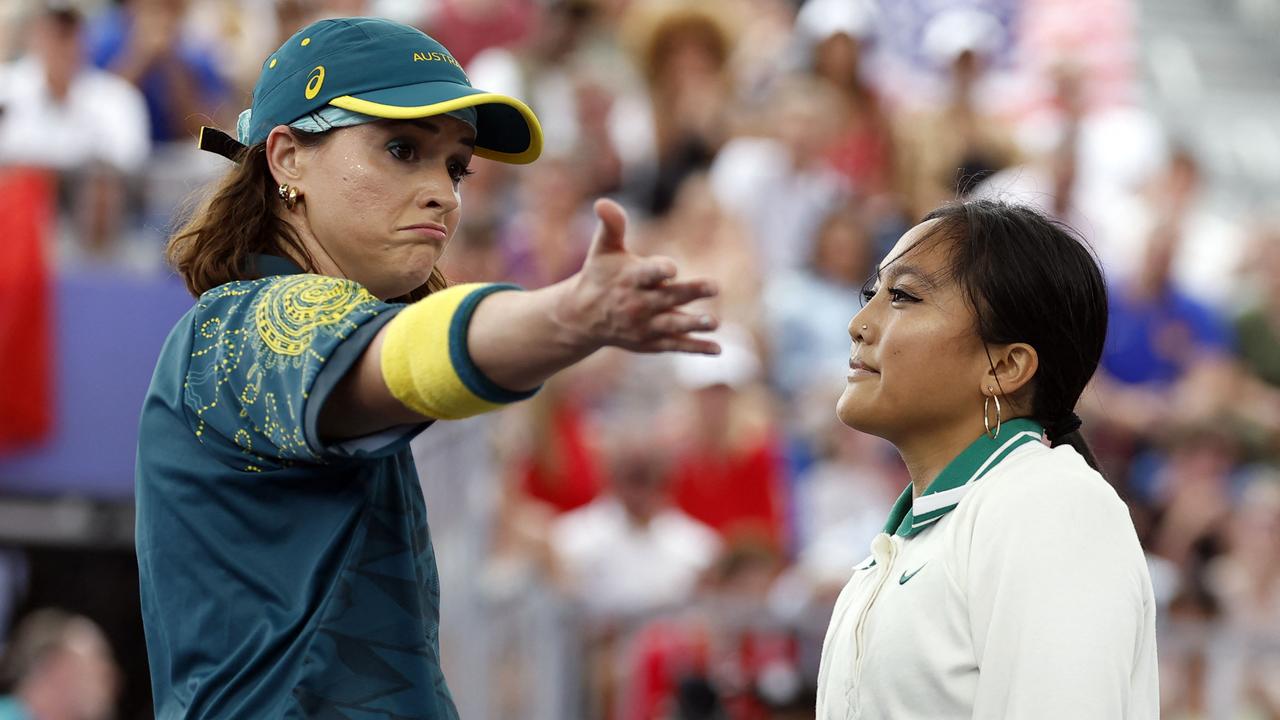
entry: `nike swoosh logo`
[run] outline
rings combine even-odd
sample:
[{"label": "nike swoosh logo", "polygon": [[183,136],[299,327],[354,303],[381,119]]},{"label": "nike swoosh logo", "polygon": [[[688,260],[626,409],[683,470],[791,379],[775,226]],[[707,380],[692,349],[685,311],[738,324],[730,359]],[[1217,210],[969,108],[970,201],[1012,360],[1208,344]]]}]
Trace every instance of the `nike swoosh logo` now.
[{"label": "nike swoosh logo", "polygon": [[907,582],[919,572],[924,566],[923,564],[918,568],[909,574],[904,572],[900,578],[899,582],[902,586]]}]

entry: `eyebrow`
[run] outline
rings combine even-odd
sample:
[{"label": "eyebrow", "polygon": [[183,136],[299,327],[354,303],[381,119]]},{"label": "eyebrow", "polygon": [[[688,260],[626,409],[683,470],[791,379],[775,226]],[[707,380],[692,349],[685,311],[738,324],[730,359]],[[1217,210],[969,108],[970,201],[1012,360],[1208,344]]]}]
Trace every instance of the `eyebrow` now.
[{"label": "eyebrow", "polygon": [[877,279],[883,282],[890,282],[905,275],[911,275],[919,279],[929,289],[936,289],[938,285],[932,278],[932,274],[924,271],[917,266],[900,264],[892,261],[887,268],[877,266],[876,275]]},{"label": "eyebrow", "polygon": [[[437,135],[441,133],[441,129],[439,125],[425,118],[419,118],[415,119],[393,120],[393,124],[405,124],[413,126]],[[475,140],[471,137],[464,136],[459,138],[459,142],[464,145],[471,148],[475,148]]]}]

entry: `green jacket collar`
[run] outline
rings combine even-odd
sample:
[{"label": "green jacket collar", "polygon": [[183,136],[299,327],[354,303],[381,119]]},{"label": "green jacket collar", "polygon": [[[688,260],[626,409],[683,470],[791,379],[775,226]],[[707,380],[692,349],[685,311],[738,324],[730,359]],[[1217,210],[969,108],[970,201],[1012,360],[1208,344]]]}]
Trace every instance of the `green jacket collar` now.
[{"label": "green jacket collar", "polygon": [[1041,441],[1043,426],[1027,418],[1020,418],[1003,423],[999,437],[994,440],[985,432],[946,466],[919,498],[912,499],[912,486],[909,484],[894,504],[883,532],[906,537],[913,537],[956,507],[974,484],[1016,449],[1028,443]]}]

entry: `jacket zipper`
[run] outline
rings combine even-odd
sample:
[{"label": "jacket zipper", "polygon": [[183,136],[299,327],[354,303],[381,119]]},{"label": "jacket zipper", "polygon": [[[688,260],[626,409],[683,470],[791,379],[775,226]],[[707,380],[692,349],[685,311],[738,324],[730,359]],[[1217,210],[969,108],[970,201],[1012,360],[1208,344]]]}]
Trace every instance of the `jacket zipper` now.
[{"label": "jacket zipper", "polygon": [[896,547],[891,536],[883,534],[876,539],[873,549],[878,549],[882,552],[873,553],[876,557],[876,564],[881,567],[881,573],[868,600],[859,615],[855,628],[855,664],[852,684],[854,690],[852,702],[855,717],[860,716],[861,674],[865,651],[864,646],[865,629],[868,616],[883,586],[892,573],[893,562],[896,556]]}]

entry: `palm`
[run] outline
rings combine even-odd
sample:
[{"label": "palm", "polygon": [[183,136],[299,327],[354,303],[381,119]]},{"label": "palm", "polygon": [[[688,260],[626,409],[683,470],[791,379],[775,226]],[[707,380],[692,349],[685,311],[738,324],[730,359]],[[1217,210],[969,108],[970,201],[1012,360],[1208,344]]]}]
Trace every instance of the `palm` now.
[{"label": "palm", "polygon": [[636,256],[627,251],[624,244],[626,221],[625,214],[620,206],[608,199],[596,202],[595,210],[601,221],[584,265],[576,278],[566,311],[592,341],[601,345],[611,345],[639,352],[678,351],[715,354],[720,350],[716,343],[691,337],[689,333],[714,329],[716,323],[713,317],[682,312],[680,308],[693,301],[715,295],[717,289],[708,281],[676,281],[677,268],[670,258]]}]

